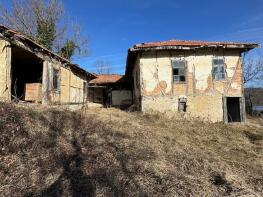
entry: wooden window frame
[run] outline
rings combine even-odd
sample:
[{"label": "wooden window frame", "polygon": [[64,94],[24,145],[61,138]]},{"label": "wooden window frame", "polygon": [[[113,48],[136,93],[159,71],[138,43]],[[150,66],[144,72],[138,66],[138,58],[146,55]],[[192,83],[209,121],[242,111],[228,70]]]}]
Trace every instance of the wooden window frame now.
[{"label": "wooden window frame", "polygon": [[52,84],[53,90],[58,91],[60,91],[60,70],[55,68],[53,68],[53,77]]},{"label": "wooden window frame", "polygon": [[[171,59],[172,71],[172,79],[173,83],[178,84],[182,83],[186,83],[186,61],[181,59],[173,59],[172,61]],[[183,63],[183,67],[179,67],[178,65],[178,67],[174,66],[174,63],[177,62]],[[176,75],[174,74],[174,70],[177,69],[178,69],[178,74]],[[175,77],[178,77],[178,80],[175,80]],[[185,79],[183,80],[179,79],[182,77]],[[180,73],[180,69],[182,71],[183,69],[183,72]]]},{"label": "wooden window frame", "polygon": [[[226,79],[225,63],[225,59],[222,57],[214,57],[212,60],[212,77],[214,81],[221,81]],[[221,64],[215,64],[215,61],[220,61],[221,59],[223,63]],[[214,71],[217,70],[216,72]],[[218,77],[219,76],[221,77]]]}]

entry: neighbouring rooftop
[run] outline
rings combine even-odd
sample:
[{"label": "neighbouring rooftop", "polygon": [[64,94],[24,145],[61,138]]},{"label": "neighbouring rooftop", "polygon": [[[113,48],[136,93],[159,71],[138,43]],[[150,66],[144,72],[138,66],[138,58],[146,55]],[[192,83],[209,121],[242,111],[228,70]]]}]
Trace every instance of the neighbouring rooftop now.
[{"label": "neighbouring rooftop", "polygon": [[119,82],[123,77],[123,75],[111,74],[99,74],[95,76],[97,77],[89,82],[91,84],[107,84]]}]

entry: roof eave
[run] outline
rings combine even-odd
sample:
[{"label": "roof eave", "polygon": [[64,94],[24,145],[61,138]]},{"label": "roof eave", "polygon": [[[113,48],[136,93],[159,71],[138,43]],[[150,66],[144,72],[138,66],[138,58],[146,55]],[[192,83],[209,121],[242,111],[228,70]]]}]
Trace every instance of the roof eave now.
[{"label": "roof eave", "polygon": [[157,46],[145,47],[147,46],[140,47],[141,45],[140,46],[136,45],[133,47],[128,49],[128,52],[126,66],[126,70],[125,75],[129,75],[131,71],[131,67],[130,63],[132,58],[132,54],[135,54],[142,51],[153,51],[160,50],[158,51],[165,50],[192,50],[208,48],[214,48],[233,49],[238,49],[242,51],[242,52],[246,52],[255,48],[261,47],[259,46],[261,45],[254,43],[250,43],[252,44],[212,44],[208,45],[192,46]]},{"label": "roof eave", "polygon": [[234,44],[229,44],[225,45],[221,44],[219,45],[209,45],[191,46],[151,46],[149,47],[145,46],[141,47],[136,47],[136,46],[129,49],[129,52],[142,51],[162,50],[192,50],[208,48],[216,48],[233,49],[238,49],[246,51],[259,47],[261,46],[258,44],[242,44],[238,45]]}]

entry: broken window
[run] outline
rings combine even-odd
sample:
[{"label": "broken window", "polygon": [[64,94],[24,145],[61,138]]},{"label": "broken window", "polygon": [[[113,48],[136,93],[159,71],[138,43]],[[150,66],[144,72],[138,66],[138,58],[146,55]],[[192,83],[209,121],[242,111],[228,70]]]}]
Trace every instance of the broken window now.
[{"label": "broken window", "polygon": [[213,64],[212,73],[214,81],[215,80],[220,80],[225,79],[225,75],[224,60],[223,58],[217,58],[212,60],[214,61],[212,62]]},{"label": "broken window", "polygon": [[176,82],[185,82],[185,61],[181,60],[174,60],[172,61],[173,75],[173,81]]},{"label": "broken window", "polygon": [[53,89],[55,90],[59,90],[60,88],[60,83],[59,70],[54,68],[53,71]]}]

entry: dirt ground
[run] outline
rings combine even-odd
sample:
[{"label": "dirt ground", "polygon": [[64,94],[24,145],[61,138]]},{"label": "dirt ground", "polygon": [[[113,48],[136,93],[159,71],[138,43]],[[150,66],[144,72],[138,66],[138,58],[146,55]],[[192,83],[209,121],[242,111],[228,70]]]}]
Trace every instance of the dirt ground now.
[{"label": "dirt ground", "polygon": [[194,119],[185,119],[181,114],[162,114],[158,113],[146,114],[134,112],[126,112],[115,109],[91,109],[74,112],[52,108],[53,109],[37,109],[20,107],[10,104],[0,103],[0,129],[1,133],[0,144],[0,196],[7,196],[159,196],[263,196],[263,130],[262,119],[250,119],[246,125],[236,124],[226,125],[222,123],[210,123]]}]

